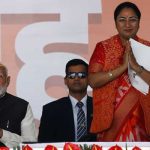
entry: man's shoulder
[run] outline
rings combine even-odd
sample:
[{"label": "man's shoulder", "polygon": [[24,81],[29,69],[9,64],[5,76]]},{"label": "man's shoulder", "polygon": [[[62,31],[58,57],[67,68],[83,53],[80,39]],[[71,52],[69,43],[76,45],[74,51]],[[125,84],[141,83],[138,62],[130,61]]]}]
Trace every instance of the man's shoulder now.
[{"label": "man's shoulder", "polygon": [[69,97],[63,97],[61,98],[48,103],[43,106],[45,108],[54,107],[52,108],[57,107],[61,107],[59,106],[64,105],[69,102],[70,98],[69,100]]},{"label": "man's shoulder", "polygon": [[28,102],[25,100],[21,98],[11,94],[10,93],[6,93],[6,98],[12,102],[20,104],[23,104],[28,105]]}]

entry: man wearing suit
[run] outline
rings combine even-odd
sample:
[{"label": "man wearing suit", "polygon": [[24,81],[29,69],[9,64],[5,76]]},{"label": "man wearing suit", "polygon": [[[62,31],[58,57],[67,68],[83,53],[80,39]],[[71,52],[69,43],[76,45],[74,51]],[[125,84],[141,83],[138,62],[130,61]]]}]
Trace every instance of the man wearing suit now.
[{"label": "man wearing suit", "polygon": [[[90,126],[91,125],[93,108],[92,103],[92,98],[87,95],[87,91],[88,81],[87,77],[88,73],[88,64],[82,60],[80,59],[73,59],[68,62],[66,66],[66,71],[65,69],[66,75],[64,81],[69,90],[69,95],[70,96],[61,98],[53,102],[49,103],[44,106],[43,105],[43,110],[41,119],[41,123],[39,128],[39,132],[38,141],[41,142],[55,142],[76,141],[93,141],[96,139],[94,135],[89,134]],[[83,135],[78,140],[78,118],[78,113],[79,109],[77,105],[78,102],[82,102],[83,106],[82,105],[82,109],[85,115],[85,121],[82,125],[85,131]]]}]

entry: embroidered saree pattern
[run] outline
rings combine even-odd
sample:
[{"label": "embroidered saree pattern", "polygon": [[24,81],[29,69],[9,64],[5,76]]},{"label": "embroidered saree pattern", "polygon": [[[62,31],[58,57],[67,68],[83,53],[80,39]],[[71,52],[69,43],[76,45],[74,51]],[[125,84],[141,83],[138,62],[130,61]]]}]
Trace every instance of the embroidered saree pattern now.
[{"label": "embroidered saree pattern", "polygon": [[[150,123],[150,119],[146,119],[147,117],[148,111],[150,111],[150,108],[146,107],[146,99],[150,101],[150,95],[148,96],[143,95],[139,92],[134,89],[130,84],[127,73],[126,71],[123,75],[102,87],[93,89],[94,110],[93,115],[93,119],[91,128],[91,132],[96,133],[103,133],[99,140],[102,140],[103,137],[105,137],[105,131],[106,129],[108,132],[108,136],[106,135],[106,137],[114,137],[112,138],[114,139],[108,138],[108,140],[115,141],[129,141],[131,140],[136,141],[141,140],[145,141],[147,140],[145,136],[146,133],[145,134],[141,134],[141,137],[136,137],[137,133],[138,131],[139,133],[139,128],[142,128],[142,131],[140,133],[146,132],[145,130],[145,126],[139,122],[142,120],[138,118],[140,118],[144,111],[145,120],[147,132],[149,134],[150,128],[147,123]],[[94,52],[91,58],[89,68],[89,72],[108,71],[117,68],[122,62],[124,52],[124,48],[121,43],[120,39],[118,35],[116,35],[111,38],[105,41],[101,42],[97,44]],[[131,95],[131,98],[135,98],[136,99],[131,109],[127,110],[130,112],[126,112],[126,114],[123,118],[122,122],[118,125],[119,130],[120,131],[115,134],[110,134],[108,129],[112,130],[111,129],[114,123],[113,122],[115,119],[114,114],[120,109],[120,105],[124,100],[131,91],[137,93],[133,97],[130,93],[128,97]],[[142,43],[148,45],[150,45],[150,43],[136,37],[136,41],[137,40]],[[136,129],[130,127],[133,126],[133,122],[135,123],[134,126],[137,124],[137,120],[140,124]],[[145,101],[143,102],[142,100],[144,97]]]}]

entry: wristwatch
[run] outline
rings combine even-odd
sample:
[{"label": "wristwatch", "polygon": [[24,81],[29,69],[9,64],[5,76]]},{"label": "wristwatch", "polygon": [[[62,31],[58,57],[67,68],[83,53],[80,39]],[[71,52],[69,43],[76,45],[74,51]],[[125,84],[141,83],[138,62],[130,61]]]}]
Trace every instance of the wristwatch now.
[{"label": "wristwatch", "polygon": [[138,71],[134,73],[133,74],[134,79],[136,75],[139,75],[143,72],[144,68],[145,67],[141,66],[139,67],[139,71]]},{"label": "wristwatch", "polygon": [[141,65],[139,68],[139,71],[135,73],[138,75],[142,73],[144,69],[143,65],[142,67]]}]

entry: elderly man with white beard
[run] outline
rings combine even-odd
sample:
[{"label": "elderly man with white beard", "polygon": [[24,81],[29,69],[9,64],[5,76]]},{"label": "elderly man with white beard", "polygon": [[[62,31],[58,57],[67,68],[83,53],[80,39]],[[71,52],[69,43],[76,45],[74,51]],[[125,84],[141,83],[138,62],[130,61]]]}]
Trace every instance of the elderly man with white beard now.
[{"label": "elderly man with white beard", "polygon": [[28,102],[20,98],[15,96],[8,93],[7,92],[7,88],[9,84],[10,80],[10,76],[8,76],[8,72],[7,67],[0,63],[0,146],[12,147],[16,147],[17,146],[22,142],[33,142],[37,141],[35,124],[33,114],[30,106]]}]

